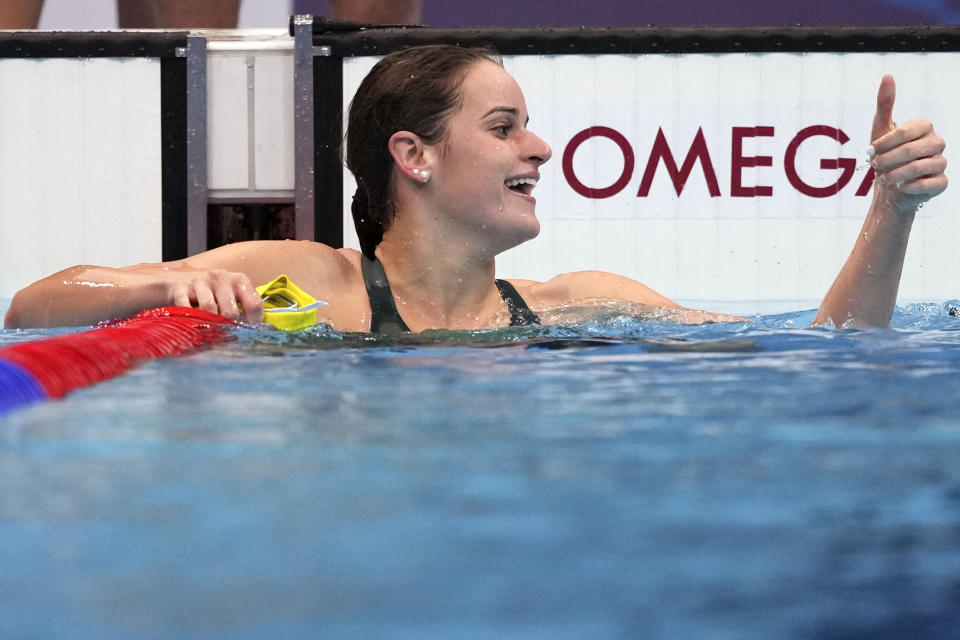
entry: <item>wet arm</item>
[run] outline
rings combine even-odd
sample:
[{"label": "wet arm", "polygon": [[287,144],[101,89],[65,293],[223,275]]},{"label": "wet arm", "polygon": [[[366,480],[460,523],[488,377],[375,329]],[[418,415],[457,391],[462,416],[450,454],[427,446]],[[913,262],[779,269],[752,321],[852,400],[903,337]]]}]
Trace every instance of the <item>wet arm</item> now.
[{"label": "wet arm", "polygon": [[122,268],[99,267],[84,265],[72,267],[36,282],[16,294],[5,317],[5,328],[13,328],[90,325],[105,319],[128,317],[142,310],[166,305],[197,306],[238,320],[245,311],[247,321],[260,322],[263,308],[253,286],[269,281],[292,262],[300,263],[298,254],[304,251],[300,243],[257,242],[229,245],[184,260],[166,263],[141,264]]},{"label": "wet arm", "polygon": [[875,154],[871,162],[877,176],[874,186],[874,196],[864,224],[851,253],[824,299],[814,320],[813,325],[832,323],[839,327],[883,327],[889,325],[895,304],[910,231],[916,212],[922,203],[942,192],[948,186],[945,174],[946,161],[941,154],[945,146],[943,139],[936,135],[931,124],[924,120],[913,120],[897,127],[892,120],[895,86],[892,76],[885,76],[879,91],[872,135]]},{"label": "wet arm", "polygon": [[585,271],[559,275],[534,289],[542,292],[538,297],[538,301],[543,308],[558,308],[567,305],[577,306],[596,301],[626,303],[638,307],[638,311],[673,321],[694,324],[713,322],[742,321],[740,317],[685,308],[640,282],[624,276],[602,271]]},{"label": "wet arm", "polygon": [[914,212],[895,211],[885,202],[882,190],[878,190],[851,254],[827,293],[813,322],[814,326],[831,323],[838,327],[884,327],[889,325],[895,304],[910,231],[914,218]]}]

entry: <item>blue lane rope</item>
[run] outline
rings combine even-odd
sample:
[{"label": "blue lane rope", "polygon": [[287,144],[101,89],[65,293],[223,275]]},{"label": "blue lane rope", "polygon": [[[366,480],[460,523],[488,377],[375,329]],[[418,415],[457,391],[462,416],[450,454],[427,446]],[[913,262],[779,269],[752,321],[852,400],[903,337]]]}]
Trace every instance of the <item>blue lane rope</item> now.
[{"label": "blue lane rope", "polygon": [[39,383],[28,373],[15,364],[4,360],[0,357],[0,415],[16,407],[22,406],[47,399],[48,397]]}]

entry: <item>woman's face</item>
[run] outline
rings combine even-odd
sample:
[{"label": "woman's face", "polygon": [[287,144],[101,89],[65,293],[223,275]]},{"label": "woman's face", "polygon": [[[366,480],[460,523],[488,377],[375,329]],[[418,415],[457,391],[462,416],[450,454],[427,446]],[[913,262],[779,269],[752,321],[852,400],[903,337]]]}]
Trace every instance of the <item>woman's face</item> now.
[{"label": "woman's face", "polygon": [[490,249],[499,252],[532,238],[539,234],[539,223],[535,214],[535,198],[531,195],[539,177],[538,168],[551,157],[550,146],[526,128],[528,117],[524,97],[514,78],[496,63],[483,61],[473,65],[466,75],[462,87],[461,108],[449,118],[446,139],[434,147],[431,184],[436,210],[443,211],[449,219],[476,232],[472,237],[487,240]]}]

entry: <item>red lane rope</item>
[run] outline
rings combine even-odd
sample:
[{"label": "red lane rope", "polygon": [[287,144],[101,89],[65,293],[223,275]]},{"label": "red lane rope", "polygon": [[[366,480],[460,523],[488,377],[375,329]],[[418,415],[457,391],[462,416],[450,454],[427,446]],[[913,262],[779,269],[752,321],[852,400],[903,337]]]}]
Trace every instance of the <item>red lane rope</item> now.
[{"label": "red lane rope", "polygon": [[237,324],[221,316],[197,309],[181,307],[162,307],[142,312],[130,319],[111,322],[91,331],[49,338],[10,346],[0,350],[0,359],[18,367],[36,380],[50,398],[58,398],[75,389],[95,383],[122,373],[137,361],[179,354],[205,344],[220,342],[233,338],[227,329]]}]

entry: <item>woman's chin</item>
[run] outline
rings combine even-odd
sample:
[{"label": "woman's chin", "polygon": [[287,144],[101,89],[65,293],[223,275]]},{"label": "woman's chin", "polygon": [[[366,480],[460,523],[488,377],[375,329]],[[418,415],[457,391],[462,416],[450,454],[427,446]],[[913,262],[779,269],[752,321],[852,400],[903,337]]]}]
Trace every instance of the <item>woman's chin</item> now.
[{"label": "woman's chin", "polygon": [[540,232],[540,222],[533,212],[511,217],[510,221],[502,218],[497,225],[484,225],[485,234],[492,241],[497,253],[513,248],[537,237]]},{"label": "woman's chin", "polygon": [[529,236],[526,240],[531,240],[535,238],[539,235],[540,231],[540,222],[536,216],[531,216],[532,220],[530,227],[531,232]]},{"label": "woman's chin", "polygon": [[533,214],[524,215],[518,223],[512,230],[513,241],[512,246],[516,246],[533,239],[539,235],[540,231],[540,223],[537,217]]}]

